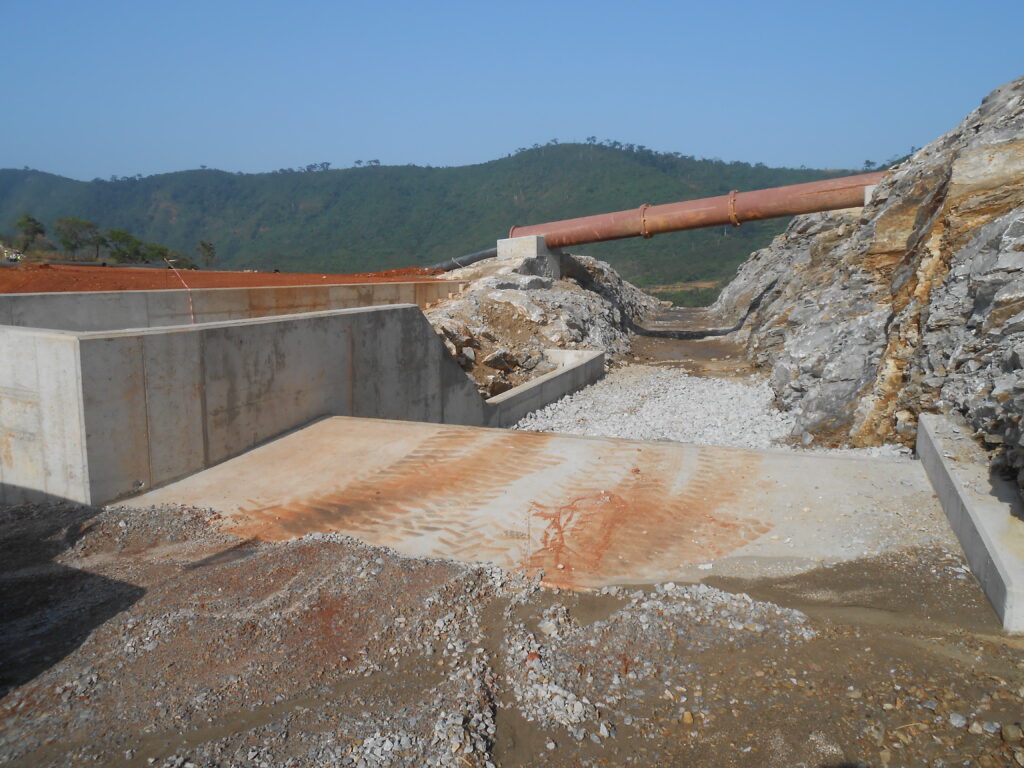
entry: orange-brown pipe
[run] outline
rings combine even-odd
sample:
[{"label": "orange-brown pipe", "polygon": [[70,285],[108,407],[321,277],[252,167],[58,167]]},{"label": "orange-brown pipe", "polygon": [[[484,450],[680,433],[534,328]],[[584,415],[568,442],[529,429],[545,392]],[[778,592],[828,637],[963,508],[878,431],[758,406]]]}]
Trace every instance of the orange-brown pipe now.
[{"label": "orange-brown pipe", "polygon": [[863,205],[864,188],[878,183],[883,175],[882,171],[820,181],[753,191],[654,206],[644,205],[635,209],[527,226],[512,226],[508,237],[533,235],[545,237],[546,246],[555,248],[638,236],[649,237],[660,233],[731,224],[737,226],[742,222],[853,207]]}]

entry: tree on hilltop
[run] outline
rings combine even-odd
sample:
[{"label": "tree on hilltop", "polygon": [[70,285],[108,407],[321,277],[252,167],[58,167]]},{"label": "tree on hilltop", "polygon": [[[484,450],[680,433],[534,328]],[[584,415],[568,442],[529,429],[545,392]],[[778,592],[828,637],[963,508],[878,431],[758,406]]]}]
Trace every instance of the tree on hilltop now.
[{"label": "tree on hilltop", "polygon": [[45,234],[46,230],[43,224],[32,216],[27,213],[23,213],[21,217],[13,224],[19,233],[18,242],[18,246],[20,250],[25,251],[29,250],[33,245],[37,238]]},{"label": "tree on hilltop", "polygon": [[197,252],[201,263],[203,267],[208,269],[213,266],[217,256],[215,247],[210,241],[200,240],[197,247]]},{"label": "tree on hilltop", "polygon": [[111,229],[105,234],[111,257],[118,262],[128,263],[142,261],[143,242],[127,231],[119,229]]},{"label": "tree on hilltop", "polygon": [[53,230],[64,249],[74,258],[81,248],[94,244],[99,232],[98,227],[91,221],[75,217],[64,217],[54,221]]}]

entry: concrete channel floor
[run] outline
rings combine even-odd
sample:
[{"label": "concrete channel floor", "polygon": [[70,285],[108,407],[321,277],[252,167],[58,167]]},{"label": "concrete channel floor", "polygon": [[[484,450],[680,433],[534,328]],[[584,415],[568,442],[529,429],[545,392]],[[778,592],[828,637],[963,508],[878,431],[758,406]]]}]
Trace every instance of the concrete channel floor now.
[{"label": "concrete channel floor", "polygon": [[957,547],[920,462],[608,439],[330,416],[214,467],[126,502],[134,506],[183,505],[211,508],[224,515],[224,527],[240,539],[279,541],[318,532],[337,532],[408,555],[490,563],[531,574],[543,569],[548,585],[572,588],[677,580],[697,581],[714,575],[747,578],[781,576],[913,546],[935,544]]}]

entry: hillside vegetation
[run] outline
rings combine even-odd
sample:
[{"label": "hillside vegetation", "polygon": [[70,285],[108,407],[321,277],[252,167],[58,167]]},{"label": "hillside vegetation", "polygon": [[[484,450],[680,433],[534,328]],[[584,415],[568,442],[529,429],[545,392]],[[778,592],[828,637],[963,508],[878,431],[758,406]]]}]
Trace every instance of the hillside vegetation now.
[{"label": "hillside vegetation", "polygon": [[[479,165],[444,168],[372,165],[334,171],[319,163],[302,170],[244,175],[204,169],[149,176],[84,182],[32,170],[0,170],[0,231],[27,212],[49,226],[61,217],[79,217],[193,255],[200,240],[215,244],[218,266],[310,271],[354,272],[428,264],[491,246],[514,224],[526,224],[725,193],[816,180],[850,172],[777,168],[654,152],[643,148],[595,143],[542,145]],[[729,278],[748,253],[765,245],[786,226],[787,219],[610,243],[582,246],[579,250],[611,262],[629,279],[642,285]]]}]

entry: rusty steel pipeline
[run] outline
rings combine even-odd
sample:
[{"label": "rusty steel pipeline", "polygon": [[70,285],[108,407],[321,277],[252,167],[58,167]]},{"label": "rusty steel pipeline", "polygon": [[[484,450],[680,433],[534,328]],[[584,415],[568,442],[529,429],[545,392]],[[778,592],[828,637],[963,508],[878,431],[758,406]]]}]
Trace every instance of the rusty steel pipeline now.
[{"label": "rusty steel pipeline", "polygon": [[864,205],[864,188],[879,183],[884,172],[877,172],[747,192],[732,191],[727,195],[659,205],[643,205],[634,209],[527,226],[512,226],[508,237],[543,236],[548,247],[555,248],[638,236],[648,238],[656,234],[720,225],[738,226],[743,222],[854,207]]}]

